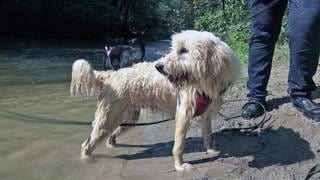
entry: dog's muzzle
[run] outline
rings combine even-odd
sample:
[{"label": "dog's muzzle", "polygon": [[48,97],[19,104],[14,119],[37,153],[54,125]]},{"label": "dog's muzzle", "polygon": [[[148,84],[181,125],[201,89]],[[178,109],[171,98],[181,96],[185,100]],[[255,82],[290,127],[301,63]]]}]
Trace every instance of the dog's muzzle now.
[{"label": "dog's muzzle", "polygon": [[187,80],[188,74],[186,73],[178,75],[179,74],[169,74],[166,70],[165,72],[164,64],[160,62],[158,62],[155,66],[155,67],[159,73],[160,72],[163,75],[167,77],[170,82],[176,84],[176,83],[181,81],[183,80]]}]

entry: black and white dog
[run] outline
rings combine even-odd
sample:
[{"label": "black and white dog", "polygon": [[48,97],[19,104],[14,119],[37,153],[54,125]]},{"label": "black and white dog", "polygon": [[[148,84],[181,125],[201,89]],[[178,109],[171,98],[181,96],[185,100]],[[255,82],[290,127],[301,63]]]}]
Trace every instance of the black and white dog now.
[{"label": "black and white dog", "polygon": [[105,53],[104,64],[104,69],[107,70],[119,70],[117,69],[128,67],[140,62],[143,62],[143,59],[145,55],[145,48],[144,44],[140,39],[136,38],[135,38],[128,41],[128,45],[122,45],[110,46],[106,45],[105,47],[106,55]]}]

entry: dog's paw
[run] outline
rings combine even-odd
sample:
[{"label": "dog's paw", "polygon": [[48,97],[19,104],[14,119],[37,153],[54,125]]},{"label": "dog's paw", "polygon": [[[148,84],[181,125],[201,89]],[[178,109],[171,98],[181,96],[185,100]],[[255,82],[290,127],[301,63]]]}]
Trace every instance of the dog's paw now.
[{"label": "dog's paw", "polygon": [[176,171],[189,171],[193,169],[193,166],[191,164],[187,163],[184,163],[180,165],[175,165],[175,167]]},{"label": "dog's paw", "polygon": [[106,147],[109,148],[115,148],[116,146],[116,136],[109,136],[111,137],[107,138],[106,143]]},{"label": "dog's paw", "polygon": [[81,159],[86,160],[84,159],[89,159],[91,155],[91,154],[87,149],[87,148],[82,146],[81,149],[81,154],[80,155]]},{"label": "dog's paw", "polygon": [[206,151],[206,153],[214,156],[218,156],[220,153],[220,151],[215,150],[211,148],[208,148]]},{"label": "dog's paw", "polygon": [[115,148],[116,147],[116,143],[111,143],[107,141],[106,143],[106,147],[109,148]]},{"label": "dog's paw", "polygon": [[90,155],[87,154],[83,152],[81,152],[80,158],[82,159],[80,160],[85,160],[90,159]]}]

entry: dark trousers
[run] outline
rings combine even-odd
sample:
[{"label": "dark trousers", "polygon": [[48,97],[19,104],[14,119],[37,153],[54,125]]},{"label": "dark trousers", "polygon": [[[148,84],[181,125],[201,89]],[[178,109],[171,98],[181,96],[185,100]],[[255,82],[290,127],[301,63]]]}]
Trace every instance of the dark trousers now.
[{"label": "dark trousers", "polygon": [[[248,97],[249,100],[253,100],[264,101],[268,93],[267,90],[267,86],[270,75],[275,45],[281,29],[282,19],[283,16],[287,7],[289,12],[287,31],[287,35],[289,40],[290,56],[290,66],[288,78],[288,91],[291,97],[311,97],[311,91],[315,89],[315,84],[312,78],[317,69],[319,59],[320,39],[320,0],[280,0],[278,3],[252,18],[251,34],[249,44],[249,54],[248,77],[247,87],[249,92]],[[265,8],[272,0],[250,0],[251,14],[255,14]]]}]

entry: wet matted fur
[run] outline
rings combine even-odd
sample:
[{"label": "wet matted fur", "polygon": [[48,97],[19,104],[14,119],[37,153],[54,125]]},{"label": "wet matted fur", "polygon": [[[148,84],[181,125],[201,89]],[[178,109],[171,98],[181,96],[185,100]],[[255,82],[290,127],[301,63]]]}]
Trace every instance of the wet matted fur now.
[{"label": "wet matted fur", "polygon": [[[88,63],[84,60],[76,61],[72,71],[78,73],[72,73],[71,93],[75,93],[83,87],[88,90],[94,86],[101,86],[102,88],[98,99],[97,108],[95,115],[95,124],[90,135],[83,143],[81,147],[81,157],[88,157],[92,153],[96,146],[103,138],[111,136],[124,120],[128,120],[137,121],[130,111],[134,108],[141,108],[146,107],[163,111],[174,113],[176,119],[173,153],[175,170],[180,171],[188,170],[193,166],[183,162],[183,154],[185,137],[189,126],[194,116],[195,110],[197,106],[197,98],[199,95],[208,97],[212,102],[205,112],[201,115],[203,144],[205,151],[212,153],[217,153],[212,147],[211,132],[212,134],[211,119],[215,119],[222,103],[222,98],[225,92],[232,84],[240,72],[240,64],[228,45],[211,33],[188,30],[173,35],[171,51],[164,57],[155,62],[151,63],[145,62],[134,65],[133,67],[121,69],[113,72],[107,71],[94,71]],[[87,75],[77,68],[81,67],[87,71]],[[82,76],[87,76],[87,78],[78,78]]]}]

